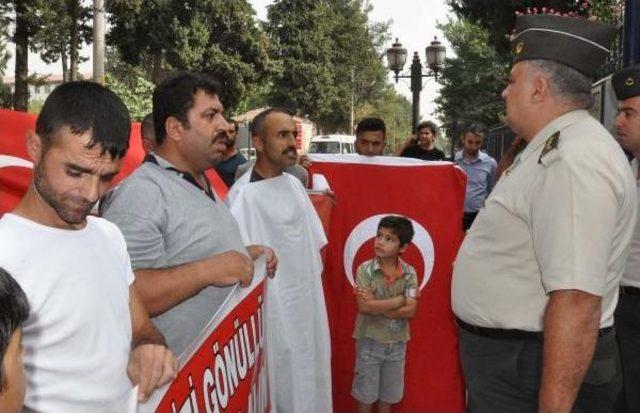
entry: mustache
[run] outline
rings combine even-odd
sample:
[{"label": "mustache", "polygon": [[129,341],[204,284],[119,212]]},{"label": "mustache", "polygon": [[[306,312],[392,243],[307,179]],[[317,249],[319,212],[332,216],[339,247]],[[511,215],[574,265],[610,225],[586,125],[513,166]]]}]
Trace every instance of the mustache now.
[{"label": "mustache", "polygon": [[227,132],[223,130],[221,130],[214,135],[213,139],[213,143],[223,142],[226,143],[228,136]]}]

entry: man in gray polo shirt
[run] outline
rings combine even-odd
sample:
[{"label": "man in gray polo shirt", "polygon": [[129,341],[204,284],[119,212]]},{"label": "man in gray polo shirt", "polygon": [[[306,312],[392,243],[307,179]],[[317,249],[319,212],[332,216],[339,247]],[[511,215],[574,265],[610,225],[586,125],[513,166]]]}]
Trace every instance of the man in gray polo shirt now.
[{"label": "man in gray polo shirt", "polygon": [[104,217],[116,224],[124,234],[136,277],[136,285],[158,329],[165,335],[167,343],[176,354],[180,355],[201,331],[231,291],[231,286],[239,282],[243,287],[251,283],[254,269],[252,261],[264,252],[268,254],[269,272],[275,271],[275,260],[270,249],[260,246],[244,247],[236,221],[223,203],[216,199],[204,172],[222,157],[228,124],[222,116],[223,107],[219,99],[220,84],[205,75],[185,73],[168,79],[155,88],[153,99],[153,113],[157,146],[156,151],[109,196],[101,207]]}]

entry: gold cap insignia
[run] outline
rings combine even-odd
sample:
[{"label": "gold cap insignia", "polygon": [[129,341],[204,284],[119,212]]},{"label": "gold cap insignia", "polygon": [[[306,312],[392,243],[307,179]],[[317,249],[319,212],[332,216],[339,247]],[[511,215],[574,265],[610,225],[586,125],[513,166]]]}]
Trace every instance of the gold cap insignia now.
[{"label": "gold cap insignia", "polygon": [[625,82],[625,85],[629,86],[633,86],[635,84],[635,80],[631,77],[628,77]]},{"label": "gold cap insignia", "polygon": [[518,42],[515,47],[514,49],[514,53],[517,55],[521,54],[524,48],[524,43],[522,42]]}]

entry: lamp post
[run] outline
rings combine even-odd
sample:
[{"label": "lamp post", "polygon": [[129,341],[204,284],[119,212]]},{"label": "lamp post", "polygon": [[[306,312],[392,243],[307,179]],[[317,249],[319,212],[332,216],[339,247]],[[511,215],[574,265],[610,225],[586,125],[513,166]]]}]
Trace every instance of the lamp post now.
[{"label": "lamp post", "polygon": [[433,77],[437,80],[438,72],[443,68],[446,57],[446,49],[438,39],[434,36],[434,40],[426,47],[425,52],[427,64],[429,71],[423,74],[423,68],[418,55],[418,52],[414,52],[409,74],[400,74],[406,62],[407,56],[407,51],[397,39],[386,52],[387,62],[391,71],[395,73],[395,80],[397,84],[400,78],[406,78],[410,79],[413,102],[412,107],[412,129],[415,133],[420,114],[420,93],[422,89],[422,78],[427,77]]}]

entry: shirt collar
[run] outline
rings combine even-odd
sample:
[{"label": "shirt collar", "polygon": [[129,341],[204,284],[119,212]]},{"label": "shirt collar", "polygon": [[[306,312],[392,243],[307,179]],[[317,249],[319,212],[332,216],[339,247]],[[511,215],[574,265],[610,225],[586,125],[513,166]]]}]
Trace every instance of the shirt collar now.
[{"label": "shirt collar", "polygon": [[543,127],[534,137],[520,154],[518,159],[524,161],[546,142],[547,139],[554,133],[570,126],[582,119],[591,115],[585,110],[575,110],[564,114],[556,118]]},{"label": "shirt collar", "polygon": [[484,161],[487,159],[488,155],[484,152],[481,150],[479,151],[477,156],[470,162],[467,162],[465,158],[464,157],[464,151],[460,151],[456,152],[455,156],[455,160],[460,161],[462,161],[469,164],[474,163],[480,161]]},{"label": "shirt collar", "polygon": [[[397,268],[398,274],[403,274],[407,272],[406,269],[406,262],[400,257],[398,257],[398,261]],[[382,270],[380,265],[380,261],[379,257],[375,257],[373,261],[373,270],[383,271]]]}]

